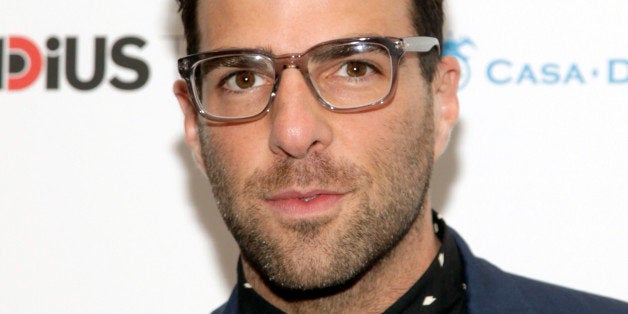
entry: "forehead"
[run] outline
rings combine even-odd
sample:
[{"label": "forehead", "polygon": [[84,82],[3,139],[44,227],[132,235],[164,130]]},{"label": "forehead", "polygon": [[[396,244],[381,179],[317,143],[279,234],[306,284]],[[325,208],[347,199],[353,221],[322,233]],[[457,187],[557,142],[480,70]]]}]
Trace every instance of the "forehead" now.
[{"label": "forehead", "polygon": [[303,51],[318,43],[334,39],[359,36],[388,36],[401,37],[415,35],[408,1],[371,0],[208,0],[199,2],[197,9],[200,50],[211,50],[235,48],[257,48],[262,47],[271,49],[274,53],[279,54]]}]

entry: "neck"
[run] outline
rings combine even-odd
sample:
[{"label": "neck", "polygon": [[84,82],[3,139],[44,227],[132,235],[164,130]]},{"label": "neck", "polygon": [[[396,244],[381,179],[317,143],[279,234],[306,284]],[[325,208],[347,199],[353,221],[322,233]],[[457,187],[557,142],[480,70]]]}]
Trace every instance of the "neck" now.
[{"label": "neck", "polygon": [[246,280],[258,294],[276,307],[288,313],[314,313],[329,312],[340,313],[344,311],[366,313],[382,313],[413,286],[429,267],[439,248],[440,244],[433,230],[429,201],[425,201],[422,213],[416,220],[409,231],[395,247],[352,286],[335,294],[316,299],[297,301],[288,301],[282,298],[271,290],[247,261],[243,259],[243,269]]}]

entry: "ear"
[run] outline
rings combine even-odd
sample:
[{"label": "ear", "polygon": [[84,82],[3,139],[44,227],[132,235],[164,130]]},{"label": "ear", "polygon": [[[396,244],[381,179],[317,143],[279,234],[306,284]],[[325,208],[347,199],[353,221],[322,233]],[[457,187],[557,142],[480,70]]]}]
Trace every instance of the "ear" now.
[{"label": "ear", "polygon": [[435,134],[435,139],[434,160],[437,160],[445,150],[449,140],[451,132],[457,120],[459,112],[459,106],[457,94],[459,78],[460,78],[460,68],[456,58],[449,56],[441,59],[436,72],[431,86],[434,104]]},{"label": "ear", "polygon": [[179,103],[181,109],[184,115],[184,128],[186,141],[193,154],[195,161],[202,171],[206,174],[206,171],[201,151],[201,147],[198,126],[197,113],[192,102],[190,93],[184,80],[178,80],[174,83],[173,90],[175,95]]}]

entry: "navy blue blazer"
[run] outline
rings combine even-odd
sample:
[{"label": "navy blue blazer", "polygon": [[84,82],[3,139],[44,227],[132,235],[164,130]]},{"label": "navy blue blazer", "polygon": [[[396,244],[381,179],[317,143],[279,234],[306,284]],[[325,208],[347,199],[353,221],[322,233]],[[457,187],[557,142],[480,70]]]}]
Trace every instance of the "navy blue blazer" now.
[{"label": "navy blue blazer", "polygon": [[[455,239],[463,260],[467,287],[467,312],[472,313],[602,313],[615,313],[628,314],[628,304],[620,301],[586,293],[538,281],[507,273],[486,261],[473,255],[467,244],[452,228],[448,228]],[[237,297],[237,289],[234,289],[227,303],[215,310],[212,314],[238,314]]]}]

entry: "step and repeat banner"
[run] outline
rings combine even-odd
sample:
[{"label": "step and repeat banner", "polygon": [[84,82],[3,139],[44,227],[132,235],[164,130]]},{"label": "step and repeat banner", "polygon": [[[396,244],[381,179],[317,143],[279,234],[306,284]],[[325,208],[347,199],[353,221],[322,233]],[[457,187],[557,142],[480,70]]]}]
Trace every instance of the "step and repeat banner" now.
[{"label": "step and repeat banner", "polygon": [[[89,2],[74,0],[58,1],[1,1],[0,7],[0,313],[204,313],[224,302],[233,284],[238,250],[216,210],[208,183],[194,164],[184,142],[182,117],[171,89],[177,76],[176,59],[183,55],[182,31],[174,0]],[[461,116],[447,152],[437,165],[432,194],[434,207],[465,237],[475,252],[508,271],[627,301],[628,245],[628,44],[626,33],[627,1],[475,1],[449,0],[446,52],[459,59],[463,73],[460,89]]]}]

